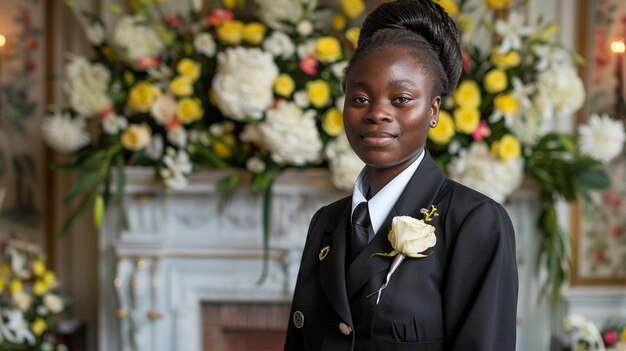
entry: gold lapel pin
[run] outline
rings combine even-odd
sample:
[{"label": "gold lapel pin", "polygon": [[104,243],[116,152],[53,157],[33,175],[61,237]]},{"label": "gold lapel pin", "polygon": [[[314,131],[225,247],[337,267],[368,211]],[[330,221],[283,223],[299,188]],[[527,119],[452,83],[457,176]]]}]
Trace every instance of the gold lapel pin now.
[{"label": "gold lapel pin", "polygon": [[324,260],[329,252],[330,250],[330,246],[326,246],[322,248],[318,256],[320,261]]}]

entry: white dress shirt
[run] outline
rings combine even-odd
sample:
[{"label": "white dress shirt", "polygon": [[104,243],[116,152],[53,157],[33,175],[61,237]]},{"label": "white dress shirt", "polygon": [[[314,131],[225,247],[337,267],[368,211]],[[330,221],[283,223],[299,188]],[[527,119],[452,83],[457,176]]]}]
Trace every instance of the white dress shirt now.
[{"label": "white dress shirt", "polygon": [[[421,154],[413,163],[394,178],[387,184],[376,194],[368,201],[368,208],[370,216],[372,228],[374,234],[378,231],[402,193],[424,157],[425,154],[424,149]],[[358,204],[367,200],[364,194],[367,194],[370,186],[367,175],[367,168],[364,168],[359,175],[355,183],[352,200],[352,214]],[[370,236],[369,240],[373,239]]]}]

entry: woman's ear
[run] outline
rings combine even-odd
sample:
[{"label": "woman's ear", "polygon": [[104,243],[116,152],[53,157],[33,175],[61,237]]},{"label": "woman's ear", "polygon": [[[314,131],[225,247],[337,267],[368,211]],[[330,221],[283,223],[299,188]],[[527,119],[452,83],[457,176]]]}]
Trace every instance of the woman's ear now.
[{"label": "woman's ear", "polygon": [[436,127],[439,119],[439,115],[441,102],[441,96],[437,96],[431,100],[431,112],[429,126],[432,128]]}]

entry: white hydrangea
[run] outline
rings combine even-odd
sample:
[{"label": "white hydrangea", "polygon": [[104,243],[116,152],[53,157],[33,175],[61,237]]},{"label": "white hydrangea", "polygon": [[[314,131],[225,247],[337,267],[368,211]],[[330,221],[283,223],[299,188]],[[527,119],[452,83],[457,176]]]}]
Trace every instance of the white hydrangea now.
[{"label": "white hydrangea", "polygon": [[548,45],[537,45],[533,47],[533,51],[539,60],[535,66],[536,71],[544,71],[549,68],[564,65],[571,65],[572,63],[571,57],[569,52],[562,48],[556,46]]},{"label": "white hydrangea", "polygon": [[523,113],[511,119],[506,119],[507,125],[522,144],[526,145],[530,145],[534,144],[542,133],[543,119],[542,113],[536,108],[530,108]]},{"label": "white hydrangea", "polygon": [[289,59],[295,52],[295,47],[293,42],[289,36],[284,33],[279,31],[274,31],[263,43],[263,49],[268,52],[272,53],[275,57],[280,57],[283,59]]},{"label": "white hydrangea", "polygon": [[610,162],[613,158],[620,154],[623,148],[625,139],[624,125],[622,121],[613,119],[607,114],[597,115],[599,114],[593,114],[587,123],[580,126],[578,130],[579,134],[579,146],[582,153],[606,163]]},{"label": "white hydrangea", "polygon": [[86,58],[78,56],[71,56],[66,68],[64,89],[69,97],[71,107],[82,116],[91,117],[99,114],[108,107],[113,105],[107,93],[111,73],[104,65],[97,63],[92,64]]},{"label": "white hydrangea", "polygon": [[211,34],[204,32],[197,35],[194,39],[193,44],[195,49],[200,53],[208,57],[213,57],[216,53],[216,44]]},{"label": "white hydrangea", "polygon": [[47,144],[56,150],[67,153],[75,151],[89,143],[90,139],[89,135],[85,129],[85,120],[82,118],[72,118],[68,113],[55,113],[43,119],[42,130],[43,137]]},{"label": "white hydrangea", "polygon": [[273,29],[285,31],[289,30],[289,27],[284,22],[295,24],[301,19],[304,13],[303,3],[299,0],[258,0],[259,9],[258,13],[263,22]]},{"label": "white hydrangea", "polygon": [[557,117],[563,117],[571,114],[581,108],[585,100],[585,88],[576,71],[571,65],[561,65],[552,67],[544,72],[540,73],[538,77],[537,89],[539,102],[548,118],[553,116]]},{"label": "white hydrangea", "polygon": [[458,157],[448,164],[447,169],[450,178],[478,191],[501,203],[520,185],[523,179],[523,158],[519,158],[505,162],[494,157],[485,143],[472,143],[469,148],[461,151]]},{"label": "white hydrangea", "polygon": [[219,108],[224,115],[235,120],[240,120],[247,118],[260,119],[264,111],[273,103],[273,85],[278,73],[278,68],[274,62],[272,55],[257,48],[249,48],[237,47],[228,49],[223,53],[218,53],[218,66],[212,85]]},{"label": "white hydrangea", "polygon": [[165,45],[154,28],[147,24],[145,17],[138,15],[131,16],[125,15],[119,21],[114,31],[113,42],[120,51],[123,57],[131,64],[137,64],[141,59],[153,57],[158,55],[165,49]]},{"label": "white hydrangea", "polygon": [[35,344],[35,337],[30,330],[28,321],[25,320],[22,311],[9,309],[7,310],[3,310],[4,316],[7,320],[2,331],[3,336],[7,341],[19,344],[27,343],[32,346]]},{"label": "white hydrangea", "polygon": [[330,141],[327,145],[325,151],[325,155],[329,162],[329,166],[331,173],[331,178],[335,186],[339,189],[347,191],[351,191],[354,186],[354,182],[365,165],[363,161],[359,158],[350,146],[345,134],[342,134]]},{"label": "white hydrangea", "polygon": [[287,165],[304,165],[307,163],[316,163],[320,161],[321,155],[322,143],[315,122],[315,110],[309,110],[304,112],[297,106],[290,102],[283,101],[274,109],[268,111],[266,119],[259,127],[262,134],[266,142],[271,156],[274,161],[280,164]]},{"label": "white hydrangea", "polygon": [[63,310],[64,306],[64,304],[63,299],[59,296],[55,294],[49,293],[44,296],[43,301],[44,306],[52,313],[59,313]]}]

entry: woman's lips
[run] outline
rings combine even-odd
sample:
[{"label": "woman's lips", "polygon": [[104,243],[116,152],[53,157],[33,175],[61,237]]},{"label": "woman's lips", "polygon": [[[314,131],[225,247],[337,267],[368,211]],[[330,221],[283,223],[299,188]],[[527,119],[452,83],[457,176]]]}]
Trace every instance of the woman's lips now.
[{"label": "woman's lips", "polygon": [[361,136],[365,143],[374,146],[383,146],[390,143],[396,139],[396,135],[386,132],[364,132]]}]

